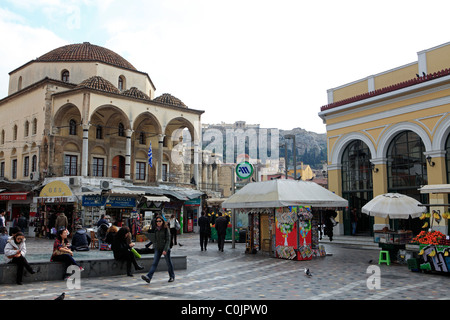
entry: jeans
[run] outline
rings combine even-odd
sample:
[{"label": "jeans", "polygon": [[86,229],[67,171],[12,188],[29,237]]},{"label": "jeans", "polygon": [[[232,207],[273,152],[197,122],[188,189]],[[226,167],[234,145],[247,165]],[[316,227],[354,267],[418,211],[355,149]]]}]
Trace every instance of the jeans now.
[{"label": "jeans", "polygon": [[60,254],[62,255],[57,255],[52,257],[52,261],[59,262],[61,262],[65,264],[65,272],[63,278],[63,279],[68,275],[67,270],[67,268],[71,265],[75,265],[79,267],[80,266],[74,259],[70,254]]},{"label": "jeans", "polygon": [[[162,252],[157,249],[155,249],[154,256],[154,260],[149,272],[148,271],[147,277],[152,280],[152,277],[157,268],[158,265],[162,254]],[[170,256],[170,250],[166,251],[165,259],[168,269],[168,271],[170,278],[175,278],[174,270],[172,262]]]},{"label": "jeans", "polygon": [[29,273],[34,273],[31,267],[25,257],[21,256],[19,257],[13,257],[10,263],[18,265],[17,266],[17,269],[16,282],[21,284],[23,275],[23,271],[24,267]]}]

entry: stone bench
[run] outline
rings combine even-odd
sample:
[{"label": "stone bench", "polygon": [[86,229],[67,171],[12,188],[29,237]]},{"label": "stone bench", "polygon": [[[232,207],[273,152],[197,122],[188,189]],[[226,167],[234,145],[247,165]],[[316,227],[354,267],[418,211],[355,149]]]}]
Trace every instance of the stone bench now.
[{"label": "stone bench", "polygon": [[[74,259],[85,269],[81,274],[81,278],[100,277],[109,276],[126,275],[126,262],[122,261],[118,261],[110,257],[97,257],[91,258]],[[62,280],[65,273],[64,263],[59,262],[39,261],[28,260],[33,269],[39,271],[32,275],[24,269],[23,283],[27,283],[41,281],[49,281]],[[0,263],[0,284],[15,284],[17,269],[16,265]],[[140,271],[135,271],[133,264],[131,269],[133,274],[142,273],[148,273],[153,262],[153,254],[143,255],[136,261],[145,268]],[[187,269],[187,261],[186,256],[176,255],[171,255],[171,259],[175,270],[180,270]],[[156,271],[167,271],[167,266],[164,258],[162,256]]]}]

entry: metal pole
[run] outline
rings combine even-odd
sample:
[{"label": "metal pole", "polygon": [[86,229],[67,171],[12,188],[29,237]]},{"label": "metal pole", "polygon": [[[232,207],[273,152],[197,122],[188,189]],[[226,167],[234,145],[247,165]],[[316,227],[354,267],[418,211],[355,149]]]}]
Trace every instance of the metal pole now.
[{"label": "metal pole", "polygon": [[[232,209],[232,232],[232,249],[235,249],[235,230],[236,220],[235,213],[235,209]],[[235,192],[235,167],[233,166],[231,166],[231,185],[232,191],[231,189],[231,194],[232,196]]]},{"label": "metal pole", "polygon": [[296,142],[295,135],[292,135],[293,139],[293,154],[294,170],[294,180],[298,179],[297,178],[296,161]]},{"label": "metal pole", "polygon": [[284,156],[285,160],[285,179],[288,179],[288,167],[287,152],[287,145],[286,140],[284,146],[285,152]]}]

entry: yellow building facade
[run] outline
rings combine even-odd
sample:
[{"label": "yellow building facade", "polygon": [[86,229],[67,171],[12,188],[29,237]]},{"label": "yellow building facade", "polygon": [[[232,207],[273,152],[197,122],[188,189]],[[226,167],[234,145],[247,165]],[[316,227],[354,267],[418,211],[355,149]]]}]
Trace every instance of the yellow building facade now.
[{"label": "yellow building facade", "polygon": [[[377,218],[373,219],[361,213],[361,207],[377,195],[390,192],[398,192],[415,198],[424,204],[435,204],[431,209],[447,213],[449,200],[447,194],[423,194],[418,190],[424,185],[449,183],[450,169],[450,114],[450,42],[418,52],[417,61],[328,90],[328,104],[322,107],[319,115],[326,125],[327,131],[328,163],[328,179],[329,189],[349,200],[349,208],[339,215],[340,225],[337,234],[351,234],[355,231],[352,227],[353,218],[350,213],[353,207],[358,211],[356,233],[367,233],[387,227],[411,229],[418,234],[424,221],[417,219],[399,221]],[[438,225],[435,221],[433,228],[448,234],[448,220],[442,219]]]}]

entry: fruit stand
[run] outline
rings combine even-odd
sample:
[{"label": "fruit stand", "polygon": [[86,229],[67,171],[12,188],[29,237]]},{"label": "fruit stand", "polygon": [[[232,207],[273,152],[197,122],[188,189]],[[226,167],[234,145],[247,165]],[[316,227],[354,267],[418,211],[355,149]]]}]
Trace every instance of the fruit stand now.
[{"label": "fruit stand", "polygon": [[404,257],[405,257],[406,253],[405,254],[406,245],[411,242],[413,236],[411,230],[404,230],[392,231],[387,229],[382,230],[374,231],[374,242],[378,244],[381,250],[389,251],[390,256],[393,261],[401,262],[406,261]]},{"label": "fruit stand", "polygon": [[406,248],[414,252],[415,252],[414,257],[407,260],[408,268],[413,271],[423,271],[450,272],[450,238],[439,231],[421,231],[417,236],[412,239],[411,244]]}]

